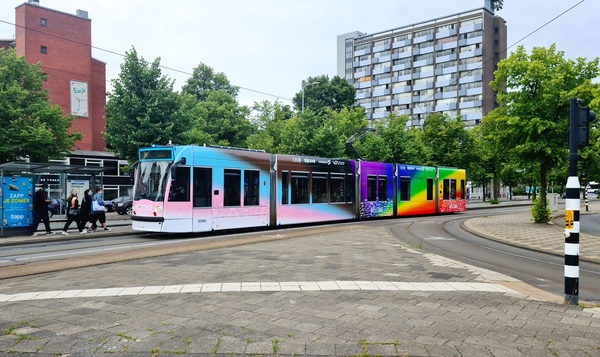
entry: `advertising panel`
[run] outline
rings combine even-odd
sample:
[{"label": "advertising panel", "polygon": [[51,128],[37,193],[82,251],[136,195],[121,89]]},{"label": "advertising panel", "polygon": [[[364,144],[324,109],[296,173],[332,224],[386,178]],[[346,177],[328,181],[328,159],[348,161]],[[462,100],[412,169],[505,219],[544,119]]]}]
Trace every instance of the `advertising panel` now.
[{"label": "advertising panel", "polygon": [[4,227],[18,227],[31,226],[33,219],[32,215],[33,203],[33,186],[32,179],[27,177],[12,176],[3,178],[2,190],[3,209],[3,218],[2,223]]}]

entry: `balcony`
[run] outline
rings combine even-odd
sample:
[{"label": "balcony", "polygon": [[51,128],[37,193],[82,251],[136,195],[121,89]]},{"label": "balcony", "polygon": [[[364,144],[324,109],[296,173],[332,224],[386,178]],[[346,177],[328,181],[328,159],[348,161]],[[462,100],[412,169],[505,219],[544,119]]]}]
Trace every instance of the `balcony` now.
[{"label": "balcony", "polygon": [[396,110],[393,112],[397,115],[411,115],[412,111],[411,109],[399,109],[401,110]]},{"label": "balcony", "polygon": [[455,35],[457,35],[458,32],[457,29],[452,29],[445,31],[441,31],[436,34],[436,37],[437,39],[449,37]]},{"label": "balcony", "polygon": [[429,34],[427,35],[422,36],[418,37],[415,37],[413,41],[415,44],[424,42],[433,40],[434,39],[434,35],[433,34]]},{"label": "balcony", "polygon": [[385,118],[390,115],[390,113],[389,111],[385,111],[383,112],[377,112],[373,113],[373,119],[380,119]]},{"label": "balcony", "polygon": [[435,75],[439,75],[455,73],[457,72],[457,68],[454,66],[448,66],[450,67],[439,68],[435,70]]},{"label": "balcony", "polygon": [[457,96],[457,91],[455,90],[451,91],[436,93],[435,95],[435,99],[443,99],[452,98]]},{"label": "balcony", "polygon": [[401,87],[397,87],[392,89],[392,93],[395,94],[410,92],[412,88],[411,86],[405,86]]},{"label": "balcony", "polygon": [[454,110],[457,108],[457,104],[455,103],[450,103],[443,105],[439,105],[435,107],[435,111],[441,111]]},{"label": "balcony", "polygon": [[477,23],[479,24],[468,25],[470,26],[465,26],[460,28],[460,32],[461,34],[481,30],[483,29],[483,23]]},{"label": "balcony", "polygon": [[412,100],[410,96],[407,97],[395,99],[392,99],[391,104],[394,105],[404,105],[409,104],[413,101]]},{"label": "balcony", "polygon": [[440,44],[436,45],[435,48],[436,51],[445,50],[455,48],[457,48],[457,41],[453,41],[448,43]]},{"label": "balcony", "polygon": [[438,87],[443,87],[451,85],[457,84],[457,78],[449,78],[451,79],[437,80],[435,86]]},{"label": "balcony", "polygon": [[457,60],[457,56],[458,57],[456,53],[452,54],[436,57],[436,63],[446,62],[450,61]]},{"label": "balcony", "polygon": [[413,49],[413,55],[417,55],[421,54],[432,53],[434,50],[434,46],[428,46],[430,47],[420,48]]},{"label": "balcony", "polygon": [[427,89],[430,89],[434,87],[434,82],[432,81],[430,82],[429,82],[418,84],[413,85],[413,90],[415,91]]},{"label": "balcony", "polygon": [[373,53],[379,52],[387,50],[389,50],[391,47],[390,43],[387,43],[382,45],[374,47],[373,48]]},{"label": "balcony", "polygon": [[358,93],[356,94],[356,98],[359,99],[370,98],[371,96],[371,92],[369,91],[363,91],[365,92]]},{"label": "balcony", "polygon": [[473,57],[482,55],[482,49],[476,49],[472,51],[462,52],[460,53],[460,57],[461,59]]},{"label": "balcony", "polygon": [[378,90],[373,92],[373,97],[377,97],[387,95],[389,95],[391,91],[390,89],[386,89],[384,90]]},{"label": "balcony", "polygon": [[482,81],[482,76],[483,75],[479,74],[478,75],[464,76],[460,78],[460,84],[469,83],[475,82]]},{"label": "balcony", "polygon": [[400,82],[409,80],[413,77],[412,76],[411,74],[405,74],[403,75],[392,77],[392,82]]},{"label": "balcony", "polygon": [[428,58],[428,59],[417,61],[414,62],[414,67],[418,67],[426,65],[430,65],[433,64],[434,59],[432,58]]},{"label": "balcony", "polygon": [[385,78],[377,80],[372,81],[372,85],[374,86],[386,84],[390,84],[391,82],[391,77],[387,77],[389,78]]},{"label": "balcony", "polygon": [[473,62],[475,63],[462,64],[464,65],[459,65],[459,70],[461,71],[477,69],[481,67],[482,67],[482,62]]},{"label": "balcony", "polygon": [[394,42],[392,45],[393,48],[397,48],[407,46],[412,44],[412,40],[410,38],[405,40]]},{"label": "balcony", "polygon": [[482,43],[483,39],[482,36],[478,36],[476,37],[469,38],[467,39],[463,39],[459,40],[459,46],[463,46],[475,44]]},{"label": "balcony", "polygon": [[369,54],[371,53],[371,49],[369,48],[365,48],[360,50],[354,51],[354,57]]},{"label": "balcony", "polygon": [[381,74],[386,73],[392,72],[391,71],[391,67],[389,66],[387,67],[385,67],[373,69],[373,75]]},{"label": "balcony", "polygon": [[474,101],[464,102],[462,102],[459,104],[459,108],[462,109],[468,108],[481,107],[482,105],[482,101],[478,100]]}]

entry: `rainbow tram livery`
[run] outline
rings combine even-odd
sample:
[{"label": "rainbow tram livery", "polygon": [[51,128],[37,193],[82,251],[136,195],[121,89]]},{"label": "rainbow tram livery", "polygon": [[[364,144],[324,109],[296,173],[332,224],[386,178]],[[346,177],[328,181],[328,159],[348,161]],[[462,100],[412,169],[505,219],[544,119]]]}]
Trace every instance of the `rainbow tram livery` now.
[{"label": "rainbow tram livery", "polygon": [[464,169],[374,162],[295,155],[270,154],[255,150],[193,145],[179,146],[175,145],[144,148],[139,149],[139,160],[132,168],[135,182],[132,212],[132,229],[141,231],[179,233],[202,232],[218,230],[293,225],[310,223],[344,221],[389,217],[397,217],[465,212],[466,208],[465,186],[466,174]]}]

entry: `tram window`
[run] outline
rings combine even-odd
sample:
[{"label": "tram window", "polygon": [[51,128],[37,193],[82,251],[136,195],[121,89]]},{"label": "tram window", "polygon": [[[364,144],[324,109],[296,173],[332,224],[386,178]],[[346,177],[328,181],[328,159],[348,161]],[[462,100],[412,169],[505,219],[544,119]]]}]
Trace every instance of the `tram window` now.
[{"label": "tram window", "polygon": [[282,204],[288,204],[289,202],[288,196],[289,182],[289,172],[287,171],[282,171]]},{"label": "tram window", "polygon": [[240,191],[241,187],[241,170],[229,169],[224,169],[224,206],[241,206],[241,195]]},{"label": "tram window", "polygon": [[309,203],[309,173],[291,172],[291,203],[294,204]]},{"label": "tram window", "polygon": [[457,187],[456,183],[457,184],[455,179],[451,179],[450,182],[450,198],[455,200],[457,197],[456,195]]},{"label": "tram window", "polygon": [[465,181],[463,180],[461,180],[461,199],[465,199]]},{"label": "tram window", "polygon": [[250,206],[259,205],[259,196],[260,198],[259,189],[259,171],[253,170],[244,170],[244,206]]},{"label": "tram window", "polygon": [[376,201],[377,195],[376,188],[377,190],[377,177],[373,175],[368,175],[367,178],[367,201]]},{"label": "tram window", "polygon": [[401,177],[400,180],[400,201],[410,201],[410,177]]},{"label": "tram window", "polygon": [[344,176],[337,174],[331,174],[330,181],[330,202],[345,202],[344,187]]},{"label": "tram window", "polygon": [[175,178],[176,179],[172,180],[168,199],[171,202],[189,202],[190,198],[189,190],[190,182],[190,167],[175,167],[176,173]]},{"label": "tram window", "polygon": [[212,168],[200,168],[196,167],[193,172],[194,174],[194,180],[193,207],[211,207],[212,203]]},{"label": "tram window", "polygon": [[433,178],[427,178],[427,184],[426,182],[427,188],[426,186],[427,194],[426,192],[427,197],[425,198],[429,201],[432,201],[433,199],[433,193],[434,191]]},{"label": "tram window", "polygon": [[446,200],[452,199],[456,199],[456,180],[454,179],[444,179],[443,184],[443,198]]},{"label": "tram window", "polygon": [[348,174],[346,177],[346,199],[347,203],[351,203],[354,201],[355,193],[355,178],[352,174]]},{"label": "tram window", "polygon": [[328,203],[327,194],[327,173],[312,173],[312,188],[313,188],[312,192],[313,196],[312,203]]},{"label": "tram window", "polygon": [[378,179],[378,201],[387,201],[387,176],[379,176]]}]

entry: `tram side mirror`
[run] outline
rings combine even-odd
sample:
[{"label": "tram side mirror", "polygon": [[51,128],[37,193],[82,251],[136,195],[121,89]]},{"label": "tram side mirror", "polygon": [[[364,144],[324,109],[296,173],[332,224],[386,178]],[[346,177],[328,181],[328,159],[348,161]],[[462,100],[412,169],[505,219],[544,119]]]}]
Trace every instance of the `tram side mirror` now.
[{"label": "tram side mirror", "polygon": [[219,195],[219,190],[214,190],[213,194],[215,195]]},{"label": "tram side mirror", "polygon": [[129,173],[130,179],[133,183],[135,179],[135,174],[136,168],[139,163],[140,162],[135,162],[131,167]]}]

